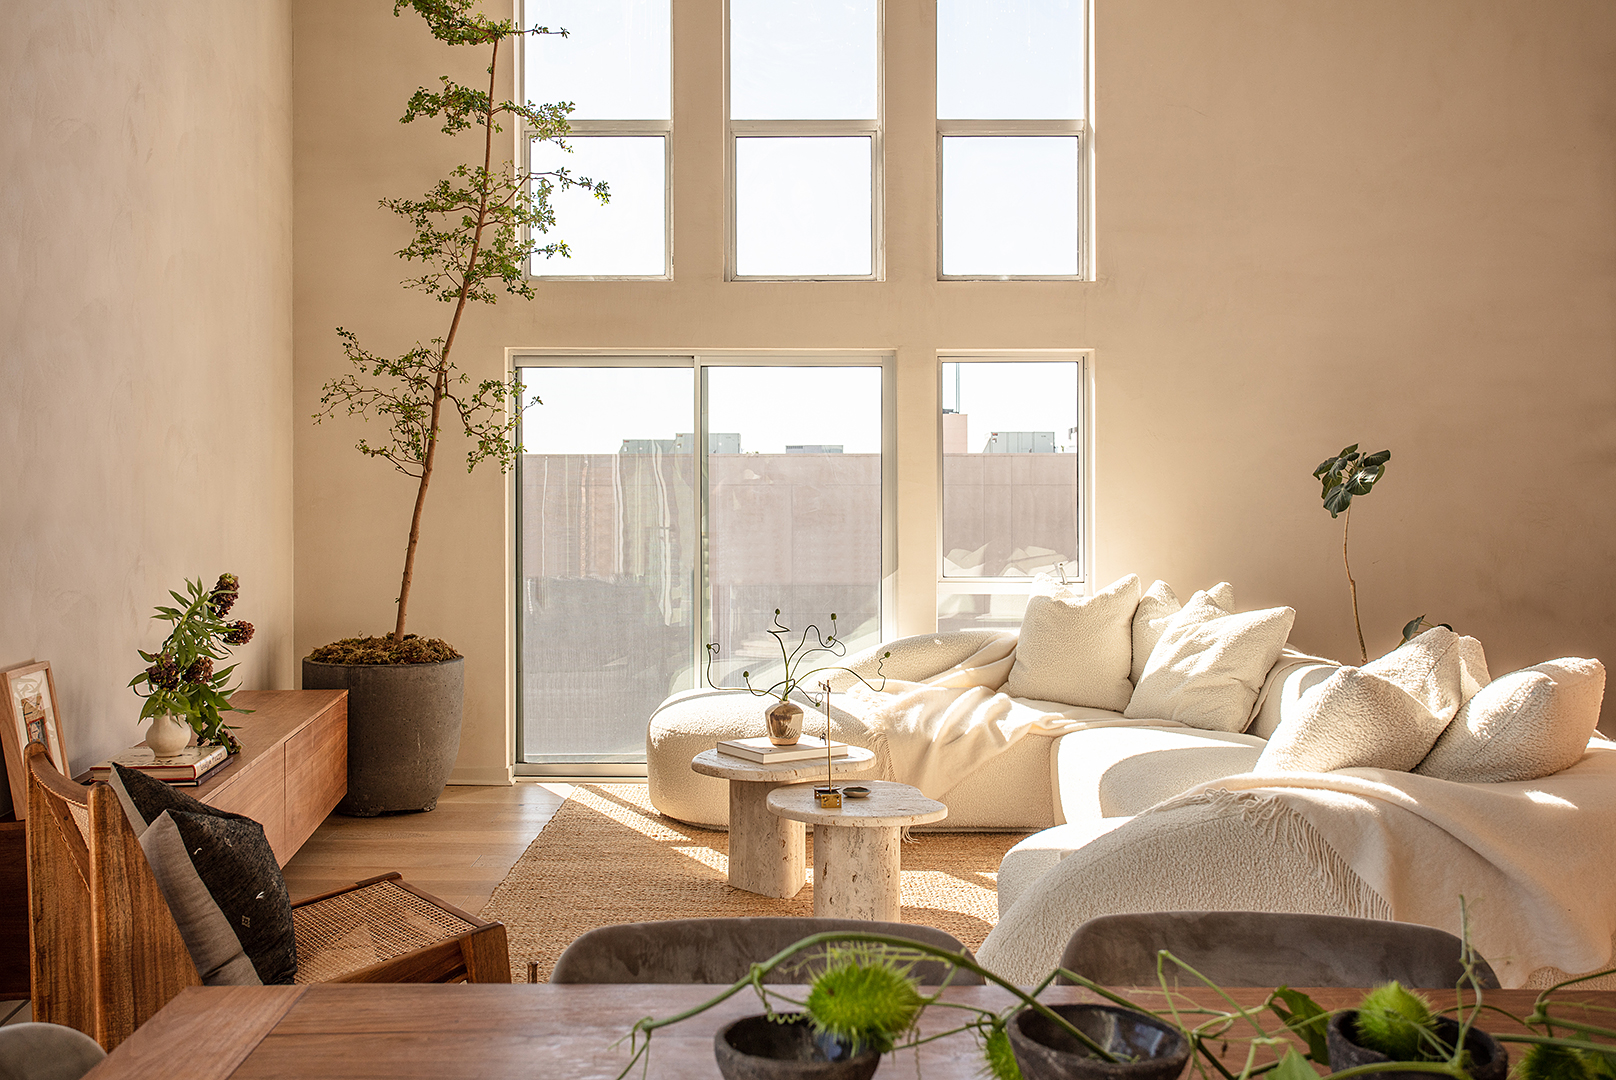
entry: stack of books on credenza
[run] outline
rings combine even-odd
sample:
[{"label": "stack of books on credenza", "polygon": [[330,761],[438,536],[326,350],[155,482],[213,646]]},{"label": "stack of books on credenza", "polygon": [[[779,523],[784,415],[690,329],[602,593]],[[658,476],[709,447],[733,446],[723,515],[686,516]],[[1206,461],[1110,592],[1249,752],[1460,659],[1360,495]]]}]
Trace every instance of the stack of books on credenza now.
[{"label": "stack of books on credenza", "polygon": [[112,759],[96,764],[90,771],[91,780],[108,781],[114,763],[164,781],[173,786],[197,786],[214,770],[224,765],[228,758],[228,751],[223,745],[187,746],[176,755],[158,758],[148,746],[140,745],[115,755]]},{"label": "stack of books on credenza", "polygon": [[[767,737],[746,738],[718,742],[716,748],[718,753],[759,764],[778,764],[815,759],[824,760],[827,756],[825,740],[803,735],[795,744],[787,746],[774,745]],[[848,753],[848,743],[831,742],[829,752],[831,758],[845,757]]]}]

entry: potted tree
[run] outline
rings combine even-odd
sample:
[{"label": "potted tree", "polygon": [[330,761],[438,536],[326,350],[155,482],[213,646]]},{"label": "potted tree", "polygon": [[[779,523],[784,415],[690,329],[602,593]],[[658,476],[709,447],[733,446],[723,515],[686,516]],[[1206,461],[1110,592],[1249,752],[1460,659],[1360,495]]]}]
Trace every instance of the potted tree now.
[{"label": "potted tree", "polygon": [[451,645],[405,632],[421,523],[445,425],[458,425],[469,442],[467,471],[488,460],[505,472],[522,450],[515,437],[520,405],[520,378],[472,380],[451,359],[463,319],[474,303],[496,303],[499,289],[529,300],[535,295],[525,269],[531,254],[567,255],[564,243],[541,245],[524,238],[524,229],[544,233],[555,221],[547,198],[555,190],[580,185],[605,202],[607,185],[571,175],[565,169],[534,175],[496,158],[495,139],[503,123],[526,123],[529,134],[564,145],[570,104],[532,105],[498,99],[499,71],[519,35],[550,33],[546,28],[522,29],[512,19],[495,19],[475,10],[478,0],[396,0],[395,17],[408,6],[422,17],[435,39],[486,51],[487,86],[464,85],[442,75],[439,90],[418,89],[409,99],[401,123],[432,118],[449,137],[470,134],[479,141],[480,161],[455,166],[420,198],[384,198],[379,205],[408,221],[414,236],[398,255],[421,268],[402,283],[448,305],[447,325],[440,335],[395,355],[372,352],[347,328],[336,330],[352,370],[324,385],[315,423],[342,414],[383,421],[388,431],[380,441],[359,440],[355,448],[417,480],[393,629],[385,636],[348,638],[314,650],[303,662],[303,687],[349,690],[349,785],[339,811],[365,817],[386,811],[434,808],[459,751],[464,660]]}]

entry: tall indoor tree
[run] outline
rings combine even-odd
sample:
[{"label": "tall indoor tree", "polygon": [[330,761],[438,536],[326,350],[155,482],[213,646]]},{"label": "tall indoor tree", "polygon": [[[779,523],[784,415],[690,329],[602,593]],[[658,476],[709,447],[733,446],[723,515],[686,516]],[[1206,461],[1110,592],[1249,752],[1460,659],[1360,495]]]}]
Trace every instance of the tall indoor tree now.
[{"label": "tall indoor tree", "polygon": [[501,62],[509,60],[521,35],[552,33],[547,27],[523,29],[512,19],[492,18],[476,10],[477,0],[396,0],[395,18],[409,8],[422,17],[434,38],[451,46],[473,48],[486,57],[486,85],[468,85],[441,75],[438,89],[419,88],[408,100],[401,123],[432,119],[452,142],[476,140],[476,160],[455,165],[419,198],[383,198],[380,205],[408,222],[413,236],[397,254],[416,271],[402,283],[447,306],[442,332],[395,355],[371,351],[350,328],[336,329],[351,369],[323,386],[317,423],[340,412],[384,423],[385,436],[356,443],[361,454],[384,459],[417,482],[393,627],[387,636],[348,638],[316,649],[302,661],[304,688],[347,690],[348,780],[339,812],[362,817],[398,810],[432,810],[457,761],[463,717],[464,659],[451,645],[405,633],[423,516],[445,428],[458,427],[470,444],[465,458],[468,471],[489,460],[506,472],[517,460],[522,387],[516,375],[474,380],[455,366],[456,348],[472,305],[495,303],[502,291],[529,300],[535,295],[526,264],[536,254],[566,256],[566,244],[538,242],[556,224],[550,194],[578,185],[605,202],[607,185],[559,170],[535,175],[507,160],[509,141],[495,143],[505,124],[522,124],[522,135],[567,146],[569,102],[535,106],[499,98]]},{"label": "tall indoor tree", "polygon": [[526,270],[532,256],[567,256],[565,242],[538,243],[556,222],[549,195],[578,185],[605,203],[607,183],[570,175],[566,168],[534,174],[498,158],[495,140],[504,122],[525,123],[528,135],[565,146],[571,103],[534,105],[496,98],[501,61],[509,58],[520,35],[565,34],[545,27],[522,28],[512,19],[495,19],[476,10],[478,0],[396,0],[394,14],[413,8],[441,42],[487,50],[487,86],[470,86],[440,75],[440,89],[418,88],[408,101],[401,123],[432,118],[449,137],[474,132],[481,142],[480,162],[458,164],[419,198],[382,198],[380,205],[410,223],[414,237],[397,255],[421,270],[401,283],[450,305],[443,333],[393,356],[369,350],[350,329],[336,330],[353,370],[324,384],[315,423],[341,412],[386,421],[388,433],[375,443],[362,437],[355,447],[366,456],[383,458],[417,482],[391,640],[395,647],[404,641],[422,518],[445,424],[458,424],[471,444],[466,459],[468,472],[487,459],[508,471],[521,451],[515,432],[520,418],[520,378],[471,380],[451,358],[470,305],[496,303],[500,291],[529,300],[536,295]]}]

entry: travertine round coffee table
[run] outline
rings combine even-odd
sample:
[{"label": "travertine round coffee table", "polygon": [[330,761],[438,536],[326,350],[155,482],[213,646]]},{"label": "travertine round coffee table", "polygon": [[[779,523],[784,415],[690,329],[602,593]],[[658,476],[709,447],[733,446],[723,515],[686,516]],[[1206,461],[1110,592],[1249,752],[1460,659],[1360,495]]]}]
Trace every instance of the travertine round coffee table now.
[{"label": "travertine round coffee table", "polygon": [[814,825],[814,916],[900,922],[901,830],[905,826],[934,822],[947,817],[947,807],[908,785],[886,781],[867,781],[870,797],[863,799],[844,798],[840,808],[820,809],[809,786],[779,788],[769,793],[766,803],[771,814]]},{"label": "travertine round coffee table", "polygon": [[[786,785],[803,785],[803,790],[812,793],[807,781],[823,781],[827,775],[824,757],[767,765],[725,755],[712,748],[695,756],[690,767],[697,773],[729,780],[728,882],[733,887],[776,898],[794,897],[806,882],[805,828],[802,822],[783,819],[771,813],[767,805],[768,794]],[[867,770],[875,764],[875,754],[864,747],[850,746],[847,755],[834,759],[834,775],[841,777]]]}]

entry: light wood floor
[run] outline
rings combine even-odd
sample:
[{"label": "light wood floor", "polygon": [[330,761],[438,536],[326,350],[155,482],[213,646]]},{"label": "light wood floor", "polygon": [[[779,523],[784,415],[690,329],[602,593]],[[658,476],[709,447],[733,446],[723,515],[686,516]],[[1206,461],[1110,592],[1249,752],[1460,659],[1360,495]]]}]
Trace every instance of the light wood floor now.
[{"label": "light wood floor", "polygon": [[491,894],[572,790],[569,784],[521,782],[509,787],[447,787],[433,811],[357,818],[331,814],[284,868],[288,891],[293,901],[396,870],[407,881],[474,915],[480,912]]}]

